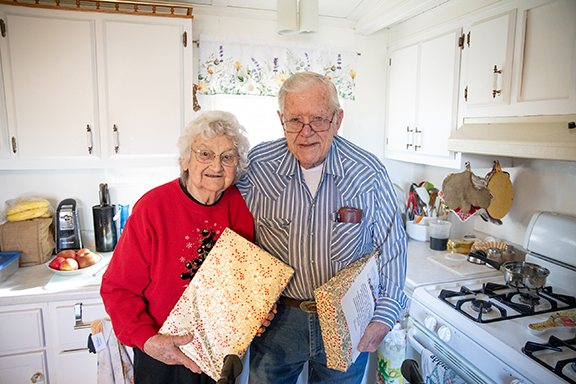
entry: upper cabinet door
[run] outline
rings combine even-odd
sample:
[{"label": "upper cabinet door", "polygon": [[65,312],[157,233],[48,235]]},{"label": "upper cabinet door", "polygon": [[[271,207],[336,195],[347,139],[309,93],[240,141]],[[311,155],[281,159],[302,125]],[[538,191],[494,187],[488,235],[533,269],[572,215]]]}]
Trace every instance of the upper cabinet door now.
[{"label": "upper cabinet door", "polygon": [[98,124],[97,101],[97,82],[95,60],[95,30],[93,21],[74,18],[72,13],[53,15],[46,17],[22,14],[18,10],[11,10],[4,15],[7,33],[2,42],[2,66],[7,97],[6,102],[12,156],[24,162],[41,162],[47,159],[57,159],[65,164],[73,159],[84,158],[97,155],[97,138],[89,146],[87,128],[92,131]]},{"label": "upper cabinet door", "polygon": [[509,12],[489,19],[476,22],[471,27],[466,37],[466,42],[464,52],[466,59],[466,69],[464,97],[466,106],[470,108],[481,106],[509,104],[510,98],[510,87],[512,75],[513,43],[515,27],[515,12]]},{"label": "upper cabinet door", "polygon": [[[105,20],[104,25],[103,54],[105,71],[106,107],[108,114],[106,120],[107,152],[114,158],[121,158],[125,156],[147,156],[152,155],[176,157],[176,143],[183,128],[191,117],[191,83],[190,74],[192,66],[191,57],[191,31],[186,31],[185,21],[166,23],[163,19],[155,18],[151,20],[138,19],[127,22]],[[183,41],[184,31],[188,40],[185,48]]]},{"label": "upper cabinet door", "polygon": [[415,127],[417,94],[418,66],[418,57],[419,47],[417,44],[391,52],[389,66],[389,78],[387,133],[386,151],[408,151],[413,144],[413,136]]}]

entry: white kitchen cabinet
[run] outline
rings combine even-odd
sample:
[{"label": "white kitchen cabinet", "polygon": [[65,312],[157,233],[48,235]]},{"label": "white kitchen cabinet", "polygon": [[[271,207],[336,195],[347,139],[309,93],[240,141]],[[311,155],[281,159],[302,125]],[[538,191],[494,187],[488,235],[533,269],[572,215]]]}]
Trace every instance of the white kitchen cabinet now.
[{"label": "white kitchen cabinet", "polygon": [[8,134],[9,158],[0,155],[0,169],[73,168],[100,168],[108,166],[173,166],[176,158],[175,144],[183,128],[192,117],[192,70],[191,19],[179,18],[107,14],[39,9],[2,5],[0,14],[6,25],[7,33],[0,41],[3,76],[5,85]]},{"label": "white kitchen cabinet", "polygon": [[464,101],[469,109],[479,106],[506,104],[510,101],[510,84],[512,68],[513,45],[515,18],[515,12],[511,11],[491,18],[473,23],[466,36],[465,50],[466,60],[466,76],[464,82]]},{"label": "white kitchen cabinet", "polygon": [[19,305],[0,307],[0,375],[2,383],[9,384],[18,384],[26,382],[48,383],[48,375],[46,355],[46,345],[44,331],[44,318],[47,307],[45,303],[35,305]]},{"label": "white kitchen cabinet", "polygon": [[573,19],[576,14],[576,3],[572,0],[527,0],[506,5],[483,14],[481,19],[472,22],[468,29],[469,39],[463,52],[461,92],[461,117],[523,116],[530,115],[571,114],[576,113],[576,26]]},{"label": "white kitchen cabinet", "polygon": [[460,62],[460,53],[459,40],[461,36],[461,29],[453,30],[419,41],[415,44],[391,50],[390,55],[388,79],[389,85],[388,94],[386,148],[385,156],[392,159],[439,166],[456,168],[460,168],[460,156],[447,150],[447,139],[452,131],[456,129],[457,119],[458,86]]}]

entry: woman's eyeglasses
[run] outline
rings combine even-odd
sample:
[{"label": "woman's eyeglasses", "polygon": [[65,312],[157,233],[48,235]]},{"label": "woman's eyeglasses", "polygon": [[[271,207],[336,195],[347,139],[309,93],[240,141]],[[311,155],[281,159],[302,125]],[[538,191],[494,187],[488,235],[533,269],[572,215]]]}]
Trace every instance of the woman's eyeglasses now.
[{"label": "woman's eyeglasses", "polygon": [[[232,150],[221,153],[219,156],[220,162],[223,166],[232,167],[237,165],[239,161],[239,155]],[[197,150],[192,149],[192,152],[196,154],[196,158],[200,163],[207,164],[212,163],[214,159],[217,155],[213,151],[205,149],[201,149]]]},{"label": "woman's eyeglasses", "polygon": [[336,112],[334,112],[331,120],[325,118],[319,117],[312,117],[310,123],[305,123],[296,118],[291,119],[287,120],[283,120],[282,124],[285,131],[291,133],[298,133],[302,131],[307,124],[313,132],[323,132],[329,130],[330,126],[333,121],[335,117]]}]

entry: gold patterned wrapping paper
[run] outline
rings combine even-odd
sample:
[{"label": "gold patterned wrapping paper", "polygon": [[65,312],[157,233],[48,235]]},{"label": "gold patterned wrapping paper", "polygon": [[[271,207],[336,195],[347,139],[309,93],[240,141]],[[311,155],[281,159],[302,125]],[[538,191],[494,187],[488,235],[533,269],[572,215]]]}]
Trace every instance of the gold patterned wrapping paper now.
[{"label": "gold patterned wrapping paper", "polygon": [[350,329],[341,303],[344,297],[372,258],[377,256],[376,251],[371,254],[365,255],[340,271],[326,283],[315,290],[314,292],[321,329],[327,360],[327,367],[333,369],[345,372],[350,367],[354,361],[353,354],[353,347],[350,333]]},{"label": "gold patterned wrapping paper", "polygon": [[267,315],[294,273],[293,269],[257,246],[227,228],[222,234],[164,323],[158,333],[179,335],[191,333],[195,335],[192,342],[180,348],[189,357],[207,374],[215,380],[219,380],[224,358],[227,354],[243,355],[261,326],[261,320]]}]

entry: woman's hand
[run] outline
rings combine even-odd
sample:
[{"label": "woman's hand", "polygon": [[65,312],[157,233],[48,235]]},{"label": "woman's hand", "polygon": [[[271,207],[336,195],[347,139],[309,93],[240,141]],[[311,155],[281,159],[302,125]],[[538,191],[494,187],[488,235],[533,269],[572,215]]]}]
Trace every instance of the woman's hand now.
[{"label": "woman's hand", "polygon": [[275,316],[277,312],[277,306],[275,303],[272,308],[265,318],[261,321],[262,327],[259,328],[257,332],[256,336],[261,336],[261,334],[265,332],[266,328],[267,327],[268,327]]},{"label": "woman's hand", "polygon": [[187,344],[193,340],[193,335],[184,335],[180,336],[170,335],[155,335],[148,339],[144,345],[144,352],[155,359],[169,365],[183,365],[195,373],[201,374],[201,369],[189,358],[180,350],[179,346]]}]

